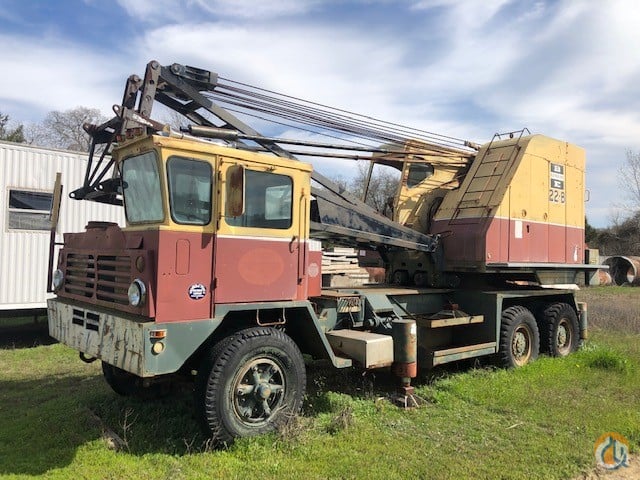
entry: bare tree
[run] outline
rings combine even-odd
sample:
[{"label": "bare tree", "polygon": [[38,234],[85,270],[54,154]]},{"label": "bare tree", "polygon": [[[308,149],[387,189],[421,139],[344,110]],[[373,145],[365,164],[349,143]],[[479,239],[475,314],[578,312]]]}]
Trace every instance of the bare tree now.
[{"label": "bare tree", "polygon": [[98,109],[79,106],[73,109],[62,111],[53,111],[49,112],[42,122],[29,127],[27,133],[27,139],[30,143],[47,147],[58,148],[79,151],[88,151],[91,140],[82,127],[85,122],[90,123],[99,124],[107,120]]},{"label": "bare tree", "polygon": [[[400,177],[400,173],[394,168],[381,165],[374,165],[366,197],[366,203],[378,211],[386,215],[391,214],[390,207],[393,203],[389,200],[394,198],[396,194]],[[352,193],[359,198],[363,198],[369,170],[369,162],[358,163],[358,170],[356,175],[352,180],[350,184]]]},{"label": "bare tree", "polygon": [[640,209],[624,220],[602,229],[598,229],[595,237],[590,244],[592,248],[596,247],[600,249],[600,254],[611,255],[617,254],[628,255],[640,255]]},{"label": "bare tree", "polygon": [[610,220],[611,226],[599,230],[595,242],[602,251],[608,254],[640,255],[640,153],[627,150],[625,160],[618,170],[617,177],[624,199],[624,203],[616,205]]},{"label": "bare tree", "polygon": [[[366,197],[366,203],[379,212],[390,217],[392,213],[391,209],[392,201],[396,194],[400,178],[400,173],[391,167],[380,165],[375,165],[371,177]],[[335,184],[346,190],[352,195],[361,200],[363,199],[369,171],[369,162],[362,162],[357,165],[356,175],[350,178],[346,178],[340,175],[332,176],[331,179]]]},{"label": "bare tree", "polygon": [[625,161],[618,171],[618,180],[621,188],[628,202],[626,208],[630,210],[630,216],[633,216],[636,211],[640,210],[640,152],[635,152],[627,149]]},{"label": "bare tree", "polygon": [[163,108],[156,109],[158,113],[158,121],[170,125],[172,129],[179,130],[180,127],[189,125],[194,123],[187,118],[178,112],[174,111],[162,106]]}]

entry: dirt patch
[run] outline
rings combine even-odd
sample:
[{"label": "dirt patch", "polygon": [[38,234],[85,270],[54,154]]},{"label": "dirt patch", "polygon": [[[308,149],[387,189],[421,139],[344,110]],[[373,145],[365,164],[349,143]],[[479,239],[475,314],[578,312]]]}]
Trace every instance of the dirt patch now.
[{"label": "dirt patch", "polygon": [[575,478],[574,480],[635,480],[640,479],[640,456],[631,456],[629,462],[629,466],[625,467],[621,467],[616,470],[607,470],[601,467],[597,467],[594,471]]}]

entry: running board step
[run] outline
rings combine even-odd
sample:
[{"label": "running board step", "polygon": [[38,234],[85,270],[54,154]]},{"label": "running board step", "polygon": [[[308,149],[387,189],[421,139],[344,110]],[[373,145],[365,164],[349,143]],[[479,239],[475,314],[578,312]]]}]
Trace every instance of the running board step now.
[{"label": "running board step", "polygon": [[485,343],[434,351],[431,353],[431,366],[434,366],[460,360],[470,358],[493,354],[497,351],[497,342],[489,342]]},{"label": "running board step", "polygon": [[484,322],[484,316],[480,315],[466,316],[468,315],[456,316],[455,315],[455,310],[450,312],[454,312],[450,315],[433,315],[427,318],[416,318],[417,323],[420,327],[433,328],[438,328],[456,326],[462,325],[479,324]]}]

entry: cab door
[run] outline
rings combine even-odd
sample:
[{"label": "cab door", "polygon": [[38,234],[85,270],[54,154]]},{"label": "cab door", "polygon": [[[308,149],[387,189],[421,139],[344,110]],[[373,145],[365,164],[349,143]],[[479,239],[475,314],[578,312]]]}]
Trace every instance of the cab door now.
[{"label": "cab door", "polygon": [[[227,303],[296,300],[299,281],[300,257],[304,250],[304,241],[300,233],[300,202],[296,201],[301,195],[295,169],[231,158],[221,159],[221,165],[223,208],[216,237],[215,266],[216,303]],[[232,180],[241,174],[243,179]]]},{"label": "cab door", "polygon": [[216,219],[215,184],[215,157],[203,154],[186,153],[167,149],[164,153],[166,160],[166,174],[168,213],[163,224],[157,230],[158,241],[157,250],[157,321],[175,321],[204,319],[211,318],[214,298],[213,277],[214,241],[214,227]]}]

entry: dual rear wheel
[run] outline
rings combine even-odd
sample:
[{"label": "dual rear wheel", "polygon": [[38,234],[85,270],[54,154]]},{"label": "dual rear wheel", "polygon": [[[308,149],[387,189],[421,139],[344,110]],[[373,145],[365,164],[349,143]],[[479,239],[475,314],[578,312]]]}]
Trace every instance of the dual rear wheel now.
[{"label": "dual rear wheel", "polygon": [[502,365],[509,368],[522,366],[535,360],[538,356],[539,350],[557,357],[566,356],[577,349],[579,338],[579,326],[577,316],[573,308],[565,303],[554,303],[545,308],[538,323],[530,310],[523,306],[513,306],[504,310],[502,314],[499,351],[499,358]]}]

